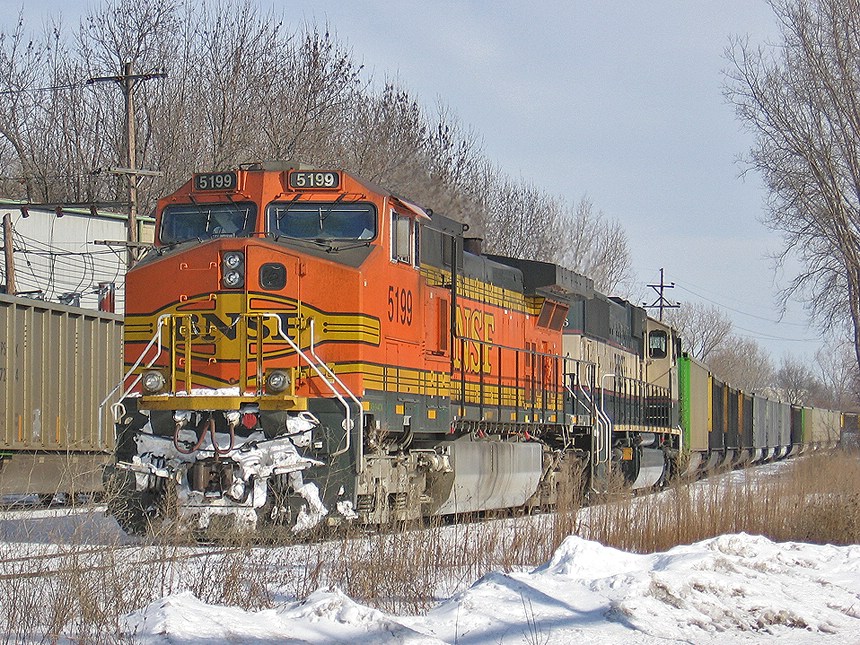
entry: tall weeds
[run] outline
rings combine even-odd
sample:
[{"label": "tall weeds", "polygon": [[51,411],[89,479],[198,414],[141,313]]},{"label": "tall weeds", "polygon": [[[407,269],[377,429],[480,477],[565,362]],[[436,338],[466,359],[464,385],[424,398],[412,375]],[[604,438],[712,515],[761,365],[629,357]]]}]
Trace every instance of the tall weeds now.
[{"label": "tall weeds", "polygon": [[785,462],[780,470],[766,475],[752,469],[722,475],[699,482],[680,481],[662,493],[644,497],[626,498],[610,493],[586,511],[579,532],[580,536],[614,547],[641,553],[663,551],[682,543],[690,543],[723,534],[743,532],[765,536],[776,541],[798,541],[816,543],[851,544],[860,542],[860,459],[856,453],[835,452],[814,454]]},{"label": "tall weeds", "polygon": [[392,612],[419,613],[491,571],[527,569],[546,561],[567,536],[572,534],[637,553],[658,551],[725,533],[742,532],[764,535],[775,540],[841,544],[860,543],[860,460],[855,454],[829,453],[792,460],[776,471],[729,473],[707,481],[678,483],[657,494],[632,497],[619,487],[589,499],[590,507],[582,509],[581,483],[573,477],[561,478],[558,491],[561,502],[553,511],[517,516],[502,514],[472,518],[474,522],[453,524],[438,518],[422,526],[398,526],[374,533],[356,529],[318,540],[298,543],[286,533],[274,533],[265,541],[240,533],[220,538],[217,544],[196,544],[179,525],[166,525],[162,534],[134,544],[122,539],[114,526],[104,535],[96,534],[90,525],[111,527],[97,506],[79,515],[74,527],[54,536],[18,531],[14,539],[0,544],[0,642],[53,641],[67,635],[79,642],[134,642],[134,634],[123,634],[123,616],[167,595],[189,590],[206,603],[230,605],[254,610],[305,597],[320,587],[335,587],[359,601]]}]

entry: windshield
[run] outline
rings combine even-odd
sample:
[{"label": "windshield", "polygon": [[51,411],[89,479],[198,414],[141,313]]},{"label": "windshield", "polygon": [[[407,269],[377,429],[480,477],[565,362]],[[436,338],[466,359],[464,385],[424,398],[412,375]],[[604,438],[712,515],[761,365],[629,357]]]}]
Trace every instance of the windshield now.
[{"label": "windshield", "polygon": [[364,203],[318,202],[282,202],[269,204],[267,211],[268,231],[277,235],[300,239],[323,240],[372,240],[376,234],[376,210],[372,204]]},{"label": "windshield", "polygon": [[163,244],[171,244],[196,239],[205,239],[222,236],[240,236],[252,234],[256,218],[256,205],[249,202],[225,203],[198,203],[176,204],[165,207],[162,213],[160,239]]}]

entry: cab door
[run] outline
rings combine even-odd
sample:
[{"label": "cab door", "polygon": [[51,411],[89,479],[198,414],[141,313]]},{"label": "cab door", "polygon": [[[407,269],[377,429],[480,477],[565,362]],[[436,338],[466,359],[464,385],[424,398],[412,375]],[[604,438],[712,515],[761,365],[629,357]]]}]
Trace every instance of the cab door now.
[{"label": "cab door", "polygon": [[302,278],[306,269],[303,259],[283,248],[254,244],[247,247],[245,300],[249,328],[247,338],[246,355],[249,361],[248,372],[252,376],[257,373],[256,364],[258,354],[257,341],[260,339],[264,370],[272,368],[299,367],[298,358],[284,335],[301,346],[307,344],[302,342],[301,334],[302,290]]}]

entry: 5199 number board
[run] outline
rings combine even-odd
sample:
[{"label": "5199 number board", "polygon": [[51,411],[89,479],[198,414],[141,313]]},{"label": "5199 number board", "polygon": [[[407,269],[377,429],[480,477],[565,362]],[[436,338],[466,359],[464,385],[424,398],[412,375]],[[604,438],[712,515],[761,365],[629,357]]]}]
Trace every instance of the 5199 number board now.
[{"label": "5199 number board", "polygon": [[238,187],[238,177],[236,172],[230,171],[225,172],[203,173],[194,174],[193,179],[194,191],[215,191],[236,190]]}]

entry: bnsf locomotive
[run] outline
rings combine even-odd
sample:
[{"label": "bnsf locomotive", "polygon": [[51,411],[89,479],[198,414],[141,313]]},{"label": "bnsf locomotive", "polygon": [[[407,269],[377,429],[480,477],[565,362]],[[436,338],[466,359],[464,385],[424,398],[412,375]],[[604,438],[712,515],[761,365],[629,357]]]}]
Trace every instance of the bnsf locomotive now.
[{"label": "bnsf locomotive", "polygon": [[591,485],[616,471],[636,488],[665,482],[683,461],[690,469],[778,456],[775,448],[756,450],[742,446],[745,407],[726,403],[720,426],[712,423],[713,395],[702,427],[690,388],[722,386],[698,364],[680,362],[680,344],[672,330],[629,303],[596,293],[590,280],[553,264],[480,254],[479,240],[464,238],[465,226],[343,172],[292,165],[258,164],[224,172],[198,174],[156,206],[156,246],[127,273],[124,352],[127,369],[121,402],[114,406],[118,439],[114,463],[105,471],[111,511],[126,530],[140,533],[166,514],[188,519],[202,529],[218,524],[282,523],[296,530],[351,521],[372,524],[478,511],[552,505],[572,467],[584,467]]}]

